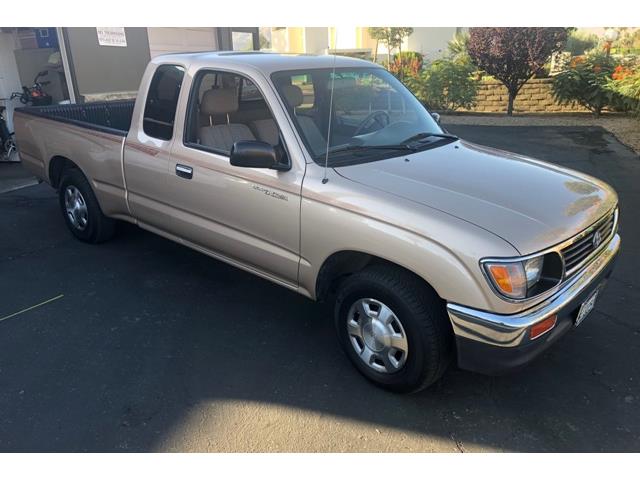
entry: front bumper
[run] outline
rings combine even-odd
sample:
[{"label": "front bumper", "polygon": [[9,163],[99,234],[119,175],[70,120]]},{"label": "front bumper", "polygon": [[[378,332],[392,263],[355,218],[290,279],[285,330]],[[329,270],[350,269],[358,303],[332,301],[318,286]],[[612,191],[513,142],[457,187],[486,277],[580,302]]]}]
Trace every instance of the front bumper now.
[{"label": "front bumper", "polygon": [[[561,289],[548,299],[530,309],[511,315],[496,314],[449,303],[447,308],[456,338],[458,364],[460,368],[486,374],[500,374],[522,367],[539,355],[573,327],[578,309],[595,289],[602,289],[611,274],[620,245],[620,238],[617,233],[604,249],[591,263],[564,284]],[[533,340],[528,339],[531,326],[554,314],[558,316],[555,328]]]}]

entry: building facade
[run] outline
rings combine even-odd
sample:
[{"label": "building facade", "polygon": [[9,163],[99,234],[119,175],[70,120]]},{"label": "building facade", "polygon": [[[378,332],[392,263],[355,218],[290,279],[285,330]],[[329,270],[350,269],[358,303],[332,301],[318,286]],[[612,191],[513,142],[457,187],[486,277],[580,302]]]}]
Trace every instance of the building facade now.
[{"label": "building facade", "polygon": [[131,97],[136,95],[143,72],[150,58],[165,53],[186,51],[235,50],[256,50],[260,48],[258,27],[204,28],[173,28],[85,27],[61,28],[1,27],[0,32],[0,101],[7,106],[9,123],[11,128],[12,109],[21,105],[17,99],[10,100],[11,93],[20,91],[22,85],[31,87],[38,72],[47,72],[40,80],[46,83],[43,88],[52,98],[53,103],[78,103]]},{"label": "building facade", "polygon": [[[386,59],[389,53],[384,45],[375,41],[369,34],[368,27],[271,27],[266,29],[260,28],[261,36],[268,41],[268,50],[285,53],[321,54],[333,51],[369,58],[373,58],[377,47],[377,58]],[[404,40],[402,47],[402,51],[414,51],[423,55],[428,59],[440,58],[446,51],[448,43],[455,35],[463,30],[461,27],[415,27],[413,33]]]}]

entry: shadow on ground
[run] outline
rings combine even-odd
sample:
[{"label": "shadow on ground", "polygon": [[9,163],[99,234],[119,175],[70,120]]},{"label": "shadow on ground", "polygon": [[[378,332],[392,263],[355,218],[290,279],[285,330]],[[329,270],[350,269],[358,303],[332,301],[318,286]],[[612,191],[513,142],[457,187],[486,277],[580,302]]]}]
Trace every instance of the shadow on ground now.
[{"label": "shadow on ground", "polygon": [[[270,283],[126,224],[113,242],[93,247],[73,240],[63,225],[53,192],[46,184],[0,195],[0,317],[62,294],[64,298],[0,322],[0,451],[112,451],[187,450],[405,450],[400,435],[390,444],[382,433],[375,443],[359,441],[358,428],[411,434],[413,449],[432,450],[601,451],[640,451],[640,346],[638,272],[640,261],[638,222],[633,221],[640,204],[636,185],[640,177],[640,160],[602,129],[455,127],[451,129],[472,141],[529,154],[591,173],[614,185],[620,194],[623,253],[608,289],[598,301],[596,313],[531,366],[517,375],[493,378],[452,370],[433,389],[409,396],[393,395],[371,386],[356,373],[338,347],[327,308]],[[225,427],[226,437],[252,436],[252,442],[218,437],[216,407],[227,403],[257,405],[236,429]],[[166,441],[188,421],[187,442],[175,444]],[[265,423],[262,411],[270,406],[285,407],[284,413]],[[261,436],[272,439],[278,435],[298,439],[301,443],[260,441]],[[327,442],[330,435],[350,439],[346,444]],[[255,426],[272,429],[270,437]],[[287,408],[296,412],[293,422]]]}]

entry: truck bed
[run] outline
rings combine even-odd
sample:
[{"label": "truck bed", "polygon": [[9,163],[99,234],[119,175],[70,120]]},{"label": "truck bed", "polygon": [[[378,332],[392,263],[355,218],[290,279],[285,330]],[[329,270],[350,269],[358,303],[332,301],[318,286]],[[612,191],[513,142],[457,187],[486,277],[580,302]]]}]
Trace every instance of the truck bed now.
[{"label": "truck bed", "polygon": [[126,136],[130,128],[135,100],[118,100],[114,101],[99,102],[73,105],[55,105],[32,107],[26,107],[15,109],[19,112],[71,124],[90,129],[118,135]]}]

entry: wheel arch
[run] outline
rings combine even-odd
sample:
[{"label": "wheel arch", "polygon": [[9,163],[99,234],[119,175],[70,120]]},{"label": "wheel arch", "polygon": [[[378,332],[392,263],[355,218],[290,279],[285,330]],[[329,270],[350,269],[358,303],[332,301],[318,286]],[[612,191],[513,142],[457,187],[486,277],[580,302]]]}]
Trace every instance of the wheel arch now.
[{"label": "wheel arch", "polygon": [[350,275],[358,272],[371,265],[386,265],[390,267],[402,270],[417,278],[427,286],[437,292],[433,286],[423,277],[410,269],[400,264],[388,259],[379,256],[364,252],[355,250],[343,250],[335,252],[326,258],[319,270],[316,280],[315,291],[315,298],[319,301],[324,300],[336,292],[341,282]]},{"label": "wheel arch", "polygon": [[51,186],[57,189],[61,181],[63,172],[67,169],[71,168],[75,168],[81,172],[86,176],[80,167],[74,162],[70,159],[64,156],[56,155],[51,158],[49,162],[48,171],[48,175]]}]

